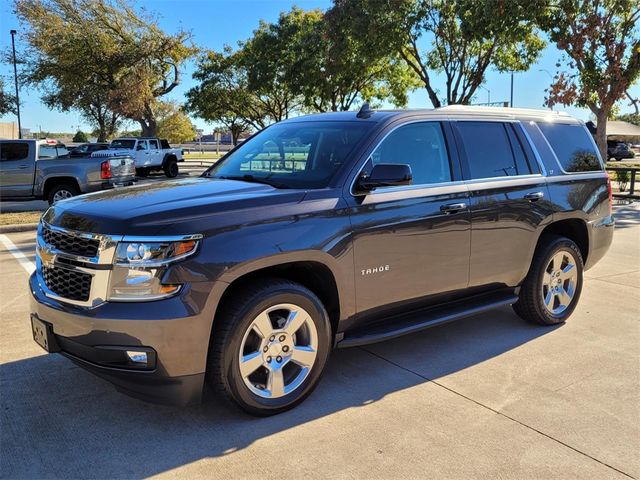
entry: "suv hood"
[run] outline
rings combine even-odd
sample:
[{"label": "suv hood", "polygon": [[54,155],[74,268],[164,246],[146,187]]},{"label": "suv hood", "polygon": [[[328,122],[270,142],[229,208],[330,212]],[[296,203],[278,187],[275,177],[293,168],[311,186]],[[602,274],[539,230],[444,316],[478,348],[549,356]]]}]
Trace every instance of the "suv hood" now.
[{"label": "suv hood", "polygon": [[52,225],[84,232],[118,235],[183,235],[201,233],[208,231],[288,214],[288,208],[300,202],[305,196],[304,190],[277,189],[268,185],[221,179],[195,178],[146,184],[83,195],[56,203],[43,215],[43,220]]}]

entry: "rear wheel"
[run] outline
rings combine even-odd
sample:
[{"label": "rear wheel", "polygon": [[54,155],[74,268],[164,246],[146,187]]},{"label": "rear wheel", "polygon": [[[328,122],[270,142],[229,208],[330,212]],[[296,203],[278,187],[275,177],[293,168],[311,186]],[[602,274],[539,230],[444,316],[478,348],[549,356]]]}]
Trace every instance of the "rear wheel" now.
[{"label": "rear wheel", "polygon": [[327,313],[317,296],[301,285],[284,280],[272,279],[244,289],[226,303],[216,320],[220,324],[214,327],[210,348],[207,373],[208,380],[215,389],[221,391],[238,406],[251,414],[263,416],[280,413],[293,407],[305,399],[317,385],[328,358],[331,344],[331,328]]},{"label": "rear wheel", "polygon": [[518,302],[513,307],[517,314],[528,321],[544,325],[554,325],[564,322],[573,312],[578,302],[581,293],[583,278],[583,260],[579,249],[573,241],[565,237],[553,236],[544,236],[532,262],[531,268],[521,288]]},{"label": "rear wheel", "polygon": [[179,168],[176,160],[170,160],[164,167],[164,171],[165,175],[169,178],[174,178],[178,176],[179,172]]},{"label": "rear wheel", "polygon": [[79,190],[75,185],[71,184],[59,184],[52,187],[48,194],[48,203],[51,205],[61,200],[64,200],[75,196],[79,194]]}]

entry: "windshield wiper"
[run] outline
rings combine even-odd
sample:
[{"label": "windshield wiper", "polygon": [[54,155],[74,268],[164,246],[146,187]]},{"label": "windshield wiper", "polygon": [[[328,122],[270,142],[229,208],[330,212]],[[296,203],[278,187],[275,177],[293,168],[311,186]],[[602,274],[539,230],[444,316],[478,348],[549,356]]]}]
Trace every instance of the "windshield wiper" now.
[{"label": "windshield wiper", "polygon": [[249,174],[243,175],[225,175],[214,177],[210,177],[213,178],[235,180],[253,183],[257,183],[269,185],[275,188],[282,189],[286,189],[290,187],[282,183],[272,181],[267,178],[263,177],[256,177]]}]

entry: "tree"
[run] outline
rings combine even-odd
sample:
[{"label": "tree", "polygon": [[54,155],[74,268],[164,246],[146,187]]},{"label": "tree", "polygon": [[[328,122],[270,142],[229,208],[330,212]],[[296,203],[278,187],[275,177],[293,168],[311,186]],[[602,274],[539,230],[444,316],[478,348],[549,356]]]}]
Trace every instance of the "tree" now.
[{"label": "tree", "polygon": [[226,126],[230,131],[239,133],[250,127],[260,130],[265,127],[274,120],[266,109],[265,104],[274,103],[266,91],[266,98],[260,99],[254,92],[249,89],[247,68],[242,59],[240,52],[234,52],[227,45],[223,52],[209,52],[199,59],[193,78],[200,83],[187,92],[187,102],[185,108],[190,112],[206,121],[220,123]]},{"label": "tree", "polygon": [[114,134],[124,117],[130,118],[140,123],[147,135],[155,133],[156,122],[154,109],[157,98],[171,91],[180,81],[179,67],[195,50],[188,44],[189,34],[180,30],[176,35],[167,35],[157,27],[155,18],[149,14],[136,12],[123,0],[16,0],[16,13],[25,25],[25,37],[27,44],[25,71],[28,81],[41,87],[44,92],[44,101],[48,106],[65,111],[72,109],[80,111],[85,118],[98,128],[100,141]]},{"label": "tree", "polygon": [[88,139],[85,133],[80,130],[78,130],[74,136],[72,140],[75,143],[84,143],[88,142]]},{"label": "tree", "polygon": [[[545,11],[547,0],[334,0],[333,15],[351,19],[347,24],[351,36],[362,44],[364,50],[382,55],[390,50],[396,52],[417,75],[425,89],[433,106],[438,108],[444,104],[466,104],[470,102],[479,86],[484,82],[486,70],[492,67],[499,71],[525,71],[535,61],[544,46],[544,42],[536,33],[536,21]],[[434,81],[434,74],[443,74],[445,79],[445,91],[443,96]],[[429,49],[424,49],[423,44],[429,45]]]},{"label": "tree", "polygon": [[161,138],[166,138],[169,142],[179,144],[193,140],[196,136],[196,131],[190,120],[179,105],[175,102],[163,102],[158,104],[156,111],[157,115],[157,136]]},{"label": "tree", "polygon": [[16,99],[14,95],[12,95],[5,91],[4,86],[4,82],[0,77],[0,117],[10,113],[15,113],[16,108]]},{"label": "tree", "polygon": [[640,77],[640,3],[636,0],[556,0],[545,22],[545,27],[550,37],[566,55],[568,71],[559,72],[550,88],[547,103],[550,107],[555,104],[571,105],[575,104],[589,108],[596,117],[597,124],[596,141],[602,157],[607,159],[606,123],[616,102],[622,98],[630,87]]}]

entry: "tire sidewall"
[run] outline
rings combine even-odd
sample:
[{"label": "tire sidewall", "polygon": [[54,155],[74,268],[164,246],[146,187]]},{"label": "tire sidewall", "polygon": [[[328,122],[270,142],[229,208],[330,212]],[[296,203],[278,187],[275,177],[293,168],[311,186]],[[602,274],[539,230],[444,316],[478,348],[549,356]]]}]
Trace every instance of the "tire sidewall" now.
[{"label": "tire sidewall", "polygon": [[165,171],[165,175],[169,178],[174,178],[178,176],[179,172],[178,164],[175,160],[171,160],[167,165]]},{"label": "tire sidewall", "polygon": [[[541,256],[542,262],[538,267],[535,282],[535,304],[539,314],[549,325],[554,324],[563,323],[572,314],[579,302],[580,297],[583,284],[583,274],[584,268],[582,256],[578,247],[574,242],[565,238],[555,240],[550,244],[546,250],[546,254]],[[571,253],[576,262],[577,274],[576,287],[574,296],[569,307],[559,314],[552,314],[545,306],[542,296],[543,278],[545,270],[552,257],[560,251],[565,251]]]},{"label": "tire sidewall", "polygon": [[[328,359],[331,346],[331,328],[327,313],[320,301],[312,294],[305,289],[293,287],[278,287],[270,294],[266,293],[262,295],[262,299],[247,305],[237,317],[237,322],[229,341],[223,351],[223,380],[232,395],[244,410],[260,415],[270,415],[290,408],[298,404],[310,394],[318,383]],[[283,397],[271,399],[259,397],[249,390],[242,378],[239,366],[239,353],[241,344],[245,334],[256,316],[268,308],[283,303],[288,303],[296,305],[307,311],[315,324],[318,334],[318,353],[314,364],[308,376],[299,387],[289,394]]]},{"label": "tire sidewall", "polygon": [[54,202],[54,197],[57,192],[64,191],[68,191],[71,195],[73,197],[78,195],[78,191],[73,186],[65,184],[60,184],[62,185],[57,185],[52,188],[48,195],[48,203],[53,206]]}]

